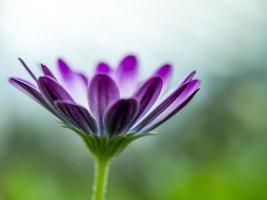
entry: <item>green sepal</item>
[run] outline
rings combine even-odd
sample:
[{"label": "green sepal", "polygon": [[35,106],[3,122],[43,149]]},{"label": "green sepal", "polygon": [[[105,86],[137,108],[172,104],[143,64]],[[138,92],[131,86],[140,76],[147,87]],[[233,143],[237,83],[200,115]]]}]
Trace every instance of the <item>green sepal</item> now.
[{"label": "green sepal", "polygon": [[134,133],[122,134],[115,136],[111,137],[107,135],[103,135],[101,136],[87,133],[81,130],[65,125],[62,126],[62,127],[70,129],[77,133],[77,134],[81,136],[91,153],[96,156],[96,158],[103,160],[109,160],[114,157],[118,156],[126,147],[134,141],[142,137],[155,135],[155,133]]}]

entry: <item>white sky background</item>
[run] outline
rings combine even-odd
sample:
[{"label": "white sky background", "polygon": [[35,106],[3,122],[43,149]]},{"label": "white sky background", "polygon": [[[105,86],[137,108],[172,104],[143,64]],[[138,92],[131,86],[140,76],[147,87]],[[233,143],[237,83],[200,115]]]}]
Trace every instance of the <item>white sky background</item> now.
[{"label": "white sky background", "polygon": [[[267,43],[266,35],[267,23],[266,17],[267,5],[266,0],[123,0],[47,0],[43,1],[33,0],[0,0],[0,89],[1,93],[0,100],[2,112],[10,113],[9,105],[17,105],[22,102],[28,105],[33,103],[6,83],[9,75],[27,76],[20,66],[17,60],[18,55],[23,58],[37,71],[36,63],[42,62],[54,68],[55,60],[58,56],[64,56],[74,66],[87,72],[91,71],[95,63],[100,60],[106,60],[115,66],[117,61],[128,52],[136,53],[141,60],[144,75],[148,73],[164,62],[172,62],[175,66],[175,79],[180,79],[191,70],[197,69],[203,77],[205,73],[227,74],[230,70],[227,65],[228,60],[238,59],[244,62],[258,62],[264,55]],[[28,109],[26,105],[16,109]],[[0,117],[0,124],[4,122]]]}]

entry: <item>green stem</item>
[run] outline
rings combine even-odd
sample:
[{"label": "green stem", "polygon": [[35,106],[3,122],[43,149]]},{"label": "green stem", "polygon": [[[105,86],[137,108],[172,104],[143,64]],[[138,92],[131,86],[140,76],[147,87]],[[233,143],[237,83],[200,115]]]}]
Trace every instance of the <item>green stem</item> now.
[{"label": "green stem", "polygon": [[92,200],[105,200],[106,189],[107,187],[108,177],[109,165],[110,161],[106,159],[96,158],[95,165],[95,173],[93,191]]}]

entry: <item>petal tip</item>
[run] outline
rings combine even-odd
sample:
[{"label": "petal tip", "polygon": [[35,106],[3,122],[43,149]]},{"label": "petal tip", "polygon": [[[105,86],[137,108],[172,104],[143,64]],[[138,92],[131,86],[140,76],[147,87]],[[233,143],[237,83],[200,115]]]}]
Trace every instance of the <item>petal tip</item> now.
[{"label": "petal tip", "polygon": [[111,72],[111,68],[110,67],[107,63],[103,62],[99,62],[96,67],[95,72],[97,74],[109,74]]},{"label": "petal tip", "polygon": [[23,60],[22,58],[18,57],[18,59],[22,65],[32,78],[33,80],[37,81],[37,77],[35,75]]},{"label": "petal tip", "polygon": [[67,71],[65,72],[70,71],[71,71],[71,69],[67,63],[63,58],[58,58],[57,61],[57,63],[59,67],[62,71]]},{"label": "petal tip", "polygon": [[62,78],[65,80],[67,80],[71,79],[72,75],[73,77],[73,72],[71,68],[63,58],[58,58],[57,61],[58,68]]},{"label": "petal tip", "polygon": [[120,64],[120,68],[121,66],[124,70],[129,71],[136,70],[136,69],[138,62],[137,57],[135,55],[131,54],[130,54],[126,56],[122,59],[122,60]]},{"label": "petal tip", "polygon": [[160,77],[164,83],[168,82],[170,80],[173,73],[173,66],[171,64],[167,63],[163,65],[159,68],[158,68],[154,74],[155,77]]},{"label": "petal tip", "polygon": [[10,77],[9,79],[8,77],[8,81],[11,85],[15,86],[13,85],[16,85],[16,81],[17,82],[15,77]]}]

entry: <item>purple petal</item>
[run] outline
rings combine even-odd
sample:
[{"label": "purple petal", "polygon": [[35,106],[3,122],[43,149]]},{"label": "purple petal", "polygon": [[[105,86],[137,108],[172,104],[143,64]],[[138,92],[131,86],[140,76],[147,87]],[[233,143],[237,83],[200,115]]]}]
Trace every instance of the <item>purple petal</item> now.
[{"label": "purple petal", "polygon": [[87,93],[89,81],[87,76],[83,73],[79,72],[75,72],[63,59],[58,59],[58,63],[59,71],[61,76],[62,82],[62,84],[68,93],[72,94],[72,98],[73,97],[75,101],[84,106],[86,106],[88,105],[87,100]]},{"label": "purple petal", "polygon": [[89,81],[89,79],[87,75],[81,72],[78,72],[76,73],[78,77],[79,76],[81,80],[82,80],[86,87],[88,87]]},{"label": "purple petal", "polygon": [[162,114],[158,119],[153,122],[153,124],[148,127],[144,127],[146,128],[142,131],[145,132],[149,132],[156,128],[169,119],[176,114],[186,106],[193,98],[199,90],[198,88],[197,90],[192,93],[194,94],[192,94],[180,104],[176,105],[176,107],[174,107],[169,111],[171,112],[165,112],[163,116]]},{"label": "purple petal", "polygon": [[123,96],[128,96],[132,95],[135,89],[137,83],[138,73],[138,62],[136,57],[132,55],[129,55],[124,58],[123,59],[119,65],[116,71],[116,75],[115,75],[118,85],[120,85],[120,88]]},{"label": "purple petal", "polygon": [[117,135],[121,133],[127,133],[130,124],[136,114],[138,110],[138,102],[134,99],[121,99],[111,106],[105,114],[104,119],[105,128],[107,132],[110,136],[115,135]]},{"label": "purple petal", "polygon": [[57,100],[69,101],[74,102],[72,98],[68,93],[57,81],[52,78],[49,77],[49,76],[39,77],[37,84],[38,83],[39,90],[41,91],[41,92],[45,97],[48,103],[49,102],[52,106],[53,104],[53,102]]},{"label": "purple petal", "polygon": [[26,94],[37,102],[46,107],[47,105],[41,94],[34,85],[27,81],[19,78],[10,78],[9,81],[11,84]]},{"label": "purple petal", "polygon": [[88,96],[89,102],[89,106],[91,111],[98,120],[99,124],[100,135],[101,133],[102,135],[103,127],[103,116],[108,106],[119,99],[120,95],[119,90],[116,84],[108,75],[98,74],[93,77],[89,86],[89,92]]},{"label": "purple petal", "polygon": [[75,80],[77,77],[84,82],[85,85],[88,85],[89,80],[86,74],[85,74],[81,72],[75,72],[64,60],[60,58],[57,62],[58,62],[59,71],[62,78],[66,83],[72,85]]},{"label": "purple petal", "polygon": [[138,90],[135,94],[134,97],[139,103],[139,111],[135,118],[135,122],[136,121],[145,115],[154,104],[158,98],[161,92],[163,84],[161,78],[157,77],[152,77],[143,84]]},{"label": "purple petal", "polygon": [[137,69],[138,71],[137,66],[138,65],[137,58],[133,55],[129,55],[125,57],[124,57],[118,67],[117,71],[119,78],[123,79],[124,77],[124,75],[131,76],[136,76],[137,74]]},{"label": "purple petal", "polygon": [[54,108],[49,105],[48,104],[45,99],[44,99],[42,95],[33,84],[29,83],[29,82],[19,78],[10,78],[9,81],[11,84],[26,94],[38,103],[43,106],[51,112],[60,119],[65,122],[66,121]]},{"label": "purple petal", "polygon": [[54,103],[59,110],[63,113],[65,117],[71,121],[76,127],[89,133],[97,133],[97,128],[95,119],[91,116],[87,109],[83,107],[78,105],[71,102],[59,101],[55,101]]},{"label": "purple petal", "polygon": [[109,74],[113,71],[112,70],[109,65],[103,62],[101,62],[96,66],[95,73],[96,74]]},{"label": "purple petal", "polygon": [[173,69],[171,65],[170,64],[166,64],[162,66],[154,73],[154,76],[157,76],[161,78],[163,82],[164,87],[165,87],[169,84],[168,83],[170,80],[173,73]]},{"label": "purple petal", "polygon": [[43,97],[42,95],[33,84],[29,83],[29,82],[22,79],[16,78],[10,78],[9,81],[11,84],[29,96],[38,103],[45,107],[48,110],[65,123],[69,125],[69,121],[56,110],[53,105],[49,105]]},{"label": "purple petal", "polygon": [[54,75],[51,71],[46,65],[42,64],[41,63],[41,68],[45,76],[48,76],[55,79],[56,80],[55,76]]},{"label": "purple petal", "polygon": [[196,73],[196,71],[194,71],[190,73],[184,80],[180,85],[182,85],[191,81],[192,81],[192,80],[194,77]]},{"label": "purple petal", "polygon": [[198,89],[199,89],[200,81],[198,80],[194,80],[179,87],[169,96],[158,106],[140,122],[134,129],[135,131],[139,131],[150,125],[153,121],[158,119],[162,116],[168,115],[171,112],[178,106],[181,104]]},{"label": "purple petal", "polygon": [[57,62],[58,62],[58,66],[60,74],[63,80],[67,82],[71,80],[69,79],[72,79],[73,75],[73,71],[72,70],[69,66],[64,60],[60,58]]},{"label": "purple petal", "polygon": [[37,79],[35,75],[34,74],[26,64],[21,58],[18,58],[21,63],[23,66],[33,79],[33,80],[37,81]]}]

